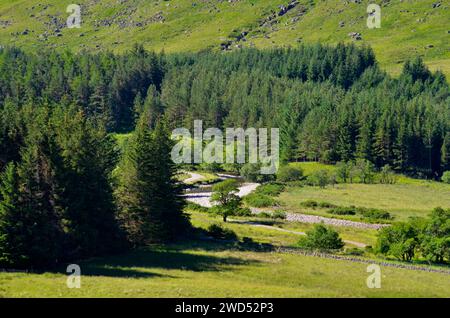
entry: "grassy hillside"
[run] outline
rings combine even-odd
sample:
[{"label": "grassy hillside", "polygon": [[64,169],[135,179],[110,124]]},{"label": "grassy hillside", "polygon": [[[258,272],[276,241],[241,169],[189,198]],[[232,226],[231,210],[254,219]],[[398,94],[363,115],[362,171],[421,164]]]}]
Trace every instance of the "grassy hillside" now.
[{"label": "grassy hillside", "polygon": [[108,49],[119,52],[129,48],[134,42],[143,42],[147,48],[169,52],[194,51],[210,48],[219,50],[225,47],[229,49],[250,46],[263,48],[277,46],[295,46],[302,42],[317,42],[332,43],[353,41],[348,34],[352,32],[360,32],[363,38],[356,42],[362,45],[369,43],[373,47],[382,66],[394,74],[398,74],[405,59],[416,54],[421,55],[432,69],[442,69],[449,78],[450,72],[450,10],[448,2],[442,1],[439,7],[433,9],[434,0],[392,0],[374,1],[382,5],[382,28],[369,30],[366,25],[367,14],[366,9],[368,1],[318,0],[301,0],[283,15],[279,15],[281,5],[288,6],[289,0],[232,0],[228,1],[206,0],[193,1],[189,0],[156,1],[138,0],[81,0],[77,2],[82,5],[82,27],[78,29],[67,29],[64,24],[69,14],[65,12],[72,0],[49,0],[45,2],[34,0],[3,0],[0,4],[0,43],[38,49],[42,47],[82,50]]}]

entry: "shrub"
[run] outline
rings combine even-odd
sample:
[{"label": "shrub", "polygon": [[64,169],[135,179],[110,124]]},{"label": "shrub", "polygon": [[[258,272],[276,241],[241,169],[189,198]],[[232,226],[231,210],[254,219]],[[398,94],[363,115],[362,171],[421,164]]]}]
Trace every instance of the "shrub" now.
[{"label": "shrub", "polygon": [[450,171],[445,171],[442,176],[441,179],[444,182],[450,184]]},{"label": "shrub", "polygon": [[313,172],[312,174],[308,176],[308,183],[315,186],[319,186],[319,187],[323,188],[330,183],[330,178],[329,173],[327,170],[321,169],[323,170],[318,170]]},{"label": "shrub", "polygon": [[340,215],[355,215],[356,213],[356,208],[354,207],[334,207],[336,208],[329,209],[327,212],[331,214]]},{"label": "shrub", "polygon": [[384,165],[381,170],[380,173],[380,183],[385,184],[393,184],[397,182],[396,177],[390,165]]},{"label": "shrub", "polygon": [[275,211],[271,213],[267,212],[262,212],[258,213],[258,217],[274,219],[286,219],[286,213],[281,211]]},{"label": "shrub", "polygon": [[188,210],[196,211],[201,212],[209,212],[209,208],[201,206],[201,205],[191,202],[188,201],[185,207]]},{"label": "shrub", "polygon": [[346,249],[345,252],[346,255],[356,256],[360,256],[364,255],[364,250],[357,248],[348,248],[350,249]]},{"label": "shrub", "polygon": [[338,162],[336,165],[336,173],[338,180],[344,183],[346,183],[350,178],[350,173],[352,168],[352,164],[351,163],[343,162]]},{"label": "shrub", "polygon": [[319,202],[318,205],[318,207],[323,208],[334,208],[337,206],[333,204],[328,202]]},{"label": "shrub", "polygon": [[392,217],[389,212],[383,210],[372,208],[365,208],[359,207],[361,208],[357,208],[357,212],[364,217],[367,218],[375,220],[378,219],[387,220],[392,219]]},{"label": "shrub", "polygon": [[289,165],[285,165],[287,166],[280,167],[277,174],[277,180],[282,181],[280,182],[298,181],[302,179],[303,177],[303,171],[300,167],[296,167]]},{"label": "shrub", "polygon": [[279,211],[275,211],[274,213],[273,211],[272,218],[277,219],[284,219],[282,220],[286,219],[287,216],[285,212]]},{"label": "shrub", "polygon": [[256,193],[252,193],[244,197],[244,201],[249,205],[253,207],[261,208],[262,207],[268,207],[272,206],[277,205],[277,201],[274,199],[268,196]]},{"label": "shrub", "polygon": [[351,215],[360,214],[362,217],[374,220],[387,220],[392,219],[392,217],[389,212],[383,210],[372,208],[350,206],[348,207],[335,207],[328,210],[327,212],[331,214],[340,215]]},{"label": "shrub", "polygon": [[255,193],[271,196],[278,196],[284,189],[285,188],[284,185],[273,183],[269,183],[260,186],[256,189]]},{"label": "shrub", "polygon": [[306,236],[299,241],[298,244],[301,247],[309,249],[328,250],[338,250],[343,248],[344,244],[338,233],[332,228],[321,224],[316,224],[312,230],[307,231]]},{"label": "shrub", "polygon": [[249,208],[243,207],[239,207],[241,208],[238,208],[234,214],[234,215],[243,217],[247,216],[251,216],[252,214],[251,210]]},{"label": "shrub", "polygon": [[304,207],[310,208],[314,208],[318,207],[318,205],[317,201],[311,200],[307,200],[303,202],[300,204]]},{"label": "shrub", "polygon": [[265,218],[272,218],[272,215],[270,213],[266,212],[261,212],[257,214],[258,217]]},{"label": "shrub", "polygon": [[270,174],[262,174],[261,171],[261,164],[255,164],[247,163],[242,166],[240,170],[240,175],[248,181],[253,182],[266,182],[274,180],[274,175]]},{"label": "shrub", "polygon": [[211,224],[208,228],[207,230],[209,235],[214,238],[216,239],[227,240],[233,240],[237,239],[237,236],[235,232],[230,229],[226,228],[223,228],[221,225],[217,224]]},{"label": "shrub", "polygon": [[370,161],[363,159],[357,159],[353,167],[354,171],[355,174],[359,176],[361,184],[362,183],[373,183],[374,179],[374,166]]}]

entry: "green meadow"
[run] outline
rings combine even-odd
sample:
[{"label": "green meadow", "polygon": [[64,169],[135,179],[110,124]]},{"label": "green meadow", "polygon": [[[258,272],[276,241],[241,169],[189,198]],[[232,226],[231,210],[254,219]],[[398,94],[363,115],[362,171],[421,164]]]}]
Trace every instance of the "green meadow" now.
[{"label": "green meadow", "polygon": [[[403,221],[413,216],[423,217],[427,216],[435,207],[450,208],[450,185],[440,182],[424,180],[414,179],[399,175],[395,184],[363,184],[359,183],[330,185],[323,189],[318,187],[310,186],[294,186],[288,187],[278,198],[283,208],[291,212],[297,212],[329,216],[324,210],[307,208],[302,206],[302,202],[309,200],[313,200],[319,202],[326,202],[341,206],[353,206],[382,209],[389,212],[394,216],[396,221]],[[306,176],[317,170],[324,169],[333,171],[336,167],[317,163],[293,163],[303,169]]]},{"label": "green meadow", "polygon": [[[118,255],[81,262],[81,289],[70,289],[66,286],[67,276],[64,269],[43,273],[0,273],[0,297],[437,297],[450,297],[450,282],[448,274],[421,271],[381,266],[382,280],[380,289],[371,289],[366,286],[367,272],[367,264],[286,253],[240,249],[227,242],[195,241],[175,244],[163,247],[154,246]],[[250,237],[259,242],[270,242],[279,246],[290,245],[298,239],[298,235],[233,223],[229,223],[225,226],[233,229],[240,237]],[[191,213],[191,220],[195,226],[205,227],[209,224],[220,221],[219,217],[198,213]],[[362,235],[355,232],[352,239],[362,239]],[[293,225],[286,228],[298,230],[306,229]]]}]

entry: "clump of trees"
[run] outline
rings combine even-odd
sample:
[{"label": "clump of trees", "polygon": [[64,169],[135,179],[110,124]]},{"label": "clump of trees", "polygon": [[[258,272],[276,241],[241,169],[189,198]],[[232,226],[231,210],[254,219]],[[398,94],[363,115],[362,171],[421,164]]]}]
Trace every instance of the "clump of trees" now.
[{"label": "clump of trees", "polygon": [[[9,128],[16,132],[17,147],[8,149],[9,159],[1,173],[0,184],[0,266],[16,268],[47,268],[62,262],[120,251],[132,244],[137,245],[156,240],[167,240],[183,226],[187,226],[187,222],[182,213],[182,205],[172,176],[175,170],[170,160],[170,141],[168,133],[163,124],[157,124],[153,130],[139,125],[128,151],[133,153],[126,156],[129,170],[123,169],[118,190],[121,194],[119,206],[114,197],[114,184],[113,172],[117,166],[119,155],[115,141],[106,131],[102,123],[86,116],[78,106],[60,107],[25,107],[16,109],[15,114],[10,114]],[[142,235],[137,239],[131,234],[129,224],[133,224]]]},{"label": "clump of trees", "polygon": [[400,222],[388,227],[383,228],[379,233],[375,251],[386,256],[391,256],[404,261],[410,261],[416,258],[423,258],[430,262],[439,263],[450,262],[450,209],[435,208],[427,219],[414,218],[406,222]]},{"label": "clump of trees", "polygon": [[313,250],[319,250],[328,251],[339,250],[343,248],[345,244],[344,243],[337,232],[331,227],[320,224],[316,224],[313,229],[306,232],[306,237],[301,238],[298,243],[300,247]]}]

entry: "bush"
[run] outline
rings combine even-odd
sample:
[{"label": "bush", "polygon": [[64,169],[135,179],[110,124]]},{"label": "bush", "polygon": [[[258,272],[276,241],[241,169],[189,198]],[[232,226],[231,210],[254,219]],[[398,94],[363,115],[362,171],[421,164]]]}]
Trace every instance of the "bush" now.
[{"label": "bush", "polygon": [[380,173],[380,183],[385,184],[392,184],[396,183],[397,180],[395,175],[394,172],[390,166],[391,165],[384,165],[381,170]]},{"label": "bush", "polygon": [[317,201],[311,200],[307,200],[301,203],[300,204],[304,207],[310,208],[314,208],[318,207],[318,205]]},{"label": "bush", "polygon": [[334,208],[337,206],[333,204],[328,202],[319,202],[318,205],[318,207],[323,208]]},{"label": "bush", "polygon": [[338,250],[343,248],[344,244],[338,233],[332,228],[321,224],[316,224],[312,230],[306,232],[306,236],[299,241],[298,244],[301,247],[309,249],[328,250]]},{"label": "bush", "polygon": [[284,219],[282,220],[286,219],[287,216],[285,212],[279,211],[275,211],[274,213],[273,211],[272,218],[277,219]]},{"label": "bush", "polygon": [[364,217],[367,218],[375,220],[379,219],[383,220],[387,220],[392,219],[392,217],[389,212],[383,210],[372,208],[365,208],[359,207],[361,208],[357,208],[357,212]]},{"label": "bush", "polygon": [[444,182],[450,184],[450,171],[445,171],[442,176],[441,179]]},{"label": "bush", "polygon": [[331,214],[340,215],[355,215],[356,213],[356,208],[354,207],[334,207],[336,208],[329,209],[327,212]]},{"label": "bush", "polygon": [[350,161],[349,163],[345,162],[338,162],[336,165],[336,172],[338,180],[344,183],[347,183],[347,180],[349,180],[352,167],[352,163]]},{"label": "bush", "polygon": [[261,171],[261,164],[255,164],[247,163],[242,166],[240,170],[240,175],[248,181],[251,182],[260,182],[260,183],[264,182],[273,181],[275,177],[273,176],[275,175],[267,174],[262,174]]},{"label": "bush", "polygon": [[230,229],[226,228],[224,228],[220,225],[218,224],[211,224],[208,228],[207,230],[209,235],[214,238],[216,239],[225,240],[236,240],[237,236],[235,232]]},{"label": "bush", "polygon": [[272,206],[277,205],[278,202],[274,199],[268,196],[256,193],[252,193],[244,197],[244,202],[253,207],[261,208],[262,207],[268,207]]},{"label": "bush", "polygon": [[272,218],[272,214],[267,212],[261,212],[257,214],[258,217],[265,218]]},{"label": "bush", "polygon": [[252,214],[251,210],[249,208],[243,207],[241,207],[237,209],[234,215],[243,217],[247,216],[251,216]]},{"label": "bush", "polygon": [[273,219],[286,219],[286,213],[281,211],[277,211],[270,213],[266,212],[262,212],[257,215],[259,217]]},{"label": "bush", "polygon": [[357,248],[348,248],[350,249],[346,249],[345,252],[346,255],[356,256],[360,256],[364,255],[364,250]]},{"label": "bush", "polygon": [[278,196],[284,189],[285,188],[284,185],[273,183],[269,183],[260,186],[256,189],[255,193],[271,196]]},{"label": "bush", "polygon": [[277,174],[277,180],[282,181],[280,182],[298,181],[302,179],[303,177],[303,171],[300,167],[296,167],[289,165],[285,165],[287,166],[280,167]]},{"label": "bush", "polygon": [[319,187],[323,188],[330,183],[330,178],[329,173],[327,170],[321,169],[323,170],[318,170],[313,172],[312,174],[308,176],[308,183],[315,186],[319,186]]},{"label": "bush", "polygon": [[353,167],[353,174],[358,175],[361,183],[373,183],[374,179],[374,166],[370,161],[363,159],[357,159]]},{"label": "bush", "polygon": [[201,206],[201,205],[188,201],[185,207],[185,209],[194,211],[203,212],[209,212],[209,208]]},{"label": "bush", "polygon": [[368,208],[351,206],[349,207],[335,207],[328,210],[327,212],[331,214],[340,215],[351,215],[360,214],[362,217],[374,220],[387,220],[392,219],[392,217],[389,212],[386,211],[373,208]]}]

